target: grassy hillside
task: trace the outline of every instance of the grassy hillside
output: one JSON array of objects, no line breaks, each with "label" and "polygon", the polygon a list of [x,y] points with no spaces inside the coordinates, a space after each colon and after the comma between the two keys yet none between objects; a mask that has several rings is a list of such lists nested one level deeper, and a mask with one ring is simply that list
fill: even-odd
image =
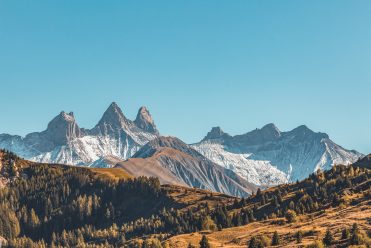
[{"label": "grassy hillside", "polygon": [[[325,246],[332,247],[371,247],[371,173],[369,169],[371,164],[363,161],[351,167],[337,166],[326,172],[319,172],[312,175],[307,179],[293,184],[283,185],[259,192],[248,199],[236,202],[228,212],[237,227],[214,230],[174,236],[166,241],[168,247],[199,247],[199,242],[204,234],[208,239],[211,247],[266,247],[271,246],[274,233],[277,232],[280,242],[273,247],[323,247],[324,239],[327,231],[334,239]],[[259,245],[249,246],[252,239],[258,240]],[[302,235],[302,240],[298,242],[298,232]],[[355,225],[357,225],[356,231],[352,231]]]},{"label": "grassy hillside", "polygon": [[[331,171],[314,173],[307,179],[300,182],[279,186],[263,191],[258,190],[254,195],[246,199],[242,199],[198,189],[169,185],[161,185],[158,179],[145,177],[133,178],[120,169],[93,169],[69,166],[32,163],[21,159],[13,154],[2,151],[0,155],[1,167],[1,177],[6,180],[5,186],[0,190],[0,236],[6,238],[10,247],[177,247],[188,247],[199,242],[204,233],[213,247],[246,247],[253,239],[255,247],[269,246],[275,230],[281,246],[301,246],[323,238],[327,229],[332,238],[330,246],[337,247],[346,246],[352,243],[365,244],[369,241],[370,219],[371,173],[368,166],[336,166]],[[339,236],[345,227],[351,228],[355,222],[358,226],[341,240]],[[303,236],[300,244],[296,244],[296,235],[299,230]]]},{"label": "grassy hillside", "polygon": [[192,214],[206,208],[208,212],[217,202],[231,204],[234,198],[222,194],[184,187],[167,185],[161,186],[158,179],[142,177],[132,178],[121,169],[92,169],[80,167],[34,163],[23,160],[11,153],[2,151],[0,155],[2,177],[6,179],[6,184],[0,191],[0,236],[6,238],[11,247],[23,247],[27,245],[31,247],[43,247],[49,245],[68,247],[73,247],[80,245],[115,247],[124,245],[128,240],[155,233],[162,233],[164,238],[170,235],[198,230],[201,221],[198,213]]},{"label": "grassy hillside", "polygon": [[[228,228],[218,231],[213,232],[207,231],[180,235],[172,237],[166,241],[169,247],[174,247],[185,248],[190,245],[198,246],[203,234],[205,233],[212,247],[221,247],[236,248],[247,247],[252,237],[264,237],[268,242],[267,246],[270,246],[271,241],[275,231],[279,232],[280,244],[274,247],[299,247],[308,246],[319,240],[322,241],[328,228],[332,234],[335,240],[330,247],[349,247],[351,235],[348,240],[341,237],[343,230],[347,230],[351,231],[354,223],[357,223],[361,234],[365,235],[367,230],[371,230],[371,202],[370,198],[366,199],[364,196],[354,195],[355,198],[360,197],[361,201],[357,204],[344,207],[332,207],[323,211],[318,212],[311,214],[305,214],[297,217],[296,221],[289,224],[285,218],[277,218],[254,222],[243,226]],[[302,232],[302,241],[298,244],[297,237],[297,233]]]},{"label": "grassy hillside", "polygon": [[90,168],[90,170],[96,174],[98,178],[103,178],[117,180],[123,179],[121,180],[132,178],[134,177],[125,171],[119,168]]}]

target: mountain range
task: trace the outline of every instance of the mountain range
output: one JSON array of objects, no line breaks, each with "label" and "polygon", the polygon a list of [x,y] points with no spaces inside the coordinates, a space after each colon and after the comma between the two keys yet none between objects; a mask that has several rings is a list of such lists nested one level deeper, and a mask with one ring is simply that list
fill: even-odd
[{"label": "mountain range", "polygon": [[104,113],[98,124],[91,129],[87,129],[79,127],[72,112],[62,112],[50,121],[45,131],[31,133],[23,137],[16,135],[0,134],[0,148],[12,151],[20,156],[36,162],[55,163],[93,167],[120,167],[132,174],[138,176],[142,175],[159,177],[161,182],[201,188],[239,196],[249,194],[258,187],[266,187],[304,178],[318,169],[328,169],[334,164],[350,164],[364,156],[359,152],[343,148],[332,141],[327,134],[314,132],[304,125],[287,132],[282,132],[273,124],[269,124],[263,127],[241,135],[232,136],[224,132],[218,127],[213,128],[200,142],[189,145],[174,137],[165,137],[161,136],[147,107],[141,107],[134,121],[128,119],[117,104],[113,102]]},{"label": "mountain range", "polygon": [[102,117],[94,128],[89,129],[80,128],[76,122],[73,112],[67,113],[63,111],[52,120],[48,125],[46,131],[31,133],[23,137],[16,135],[0,134],[0,147],[14,152],[21,156],[34,161],[75,165],[82,165],[89,166],[94,165],[99,166],[96,162],[106,156],[115,156],[125,160],[130,157],[149,141],[157,137],[158,132],[149,112],[145,107],[140,107],[137,117],[134,122],[126,118],[117,104],[113,102],[104,113]]},{"label": "mountain range", "polygon": [[[299,180],[303,179],[313,172],[319,169],[324,170],[329,169],[335,164],[350,164],[356,161],[364,155],[354,150],[348,150],[333,142],[326,133],[314,132],[304,125],[298,127],[288,132],[282,132],[273,124],[268,124],[263,127],[241,135],[232,136],[222,131],[220,127],[214,127],[201,142],[192,145],[192,147],[214,162],[232,170],[245,177],[249,181],[259,185],[264,184],[277,184],[284,183],[283,175],[286,175],[288,180]],[[273,179],[272,175],[277,175]]]}]

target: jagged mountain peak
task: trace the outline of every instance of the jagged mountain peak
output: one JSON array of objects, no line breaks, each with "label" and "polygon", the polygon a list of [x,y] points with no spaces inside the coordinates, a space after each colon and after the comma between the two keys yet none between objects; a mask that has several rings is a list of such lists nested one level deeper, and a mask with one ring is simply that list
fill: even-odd
[{"label": "jagged mountain peak", "polygon": [[230,137],[230,135],[226,133],[218,126],[217,127],[213,127],[204,138],[203,141],[210,140],[221,139],[225,139]]},{"label": "jagged mountain peak", "polygon": [[253,146],[259,144],[275,141],[281,137],[281,133],[279,129],[273,124],[272,123],[266,125],[259,129],[258,128],[250,132],[241,135],[237,135],[233,137],[233,142],[235,142],[241,145],[249,146]]},{"label": "jagged mountain peak", "polygon": [[[156,137],[159,134],[155,132],[150,132],[137,126],[135,122],[126,118],[120,108],[114,101],[107,109],[98,123],[92,130],[88,131],[89,134],[93,136],[97,136],[101,137],[106,136],[113,140],[128,143],[123,146],[136,147],[135,150],[130,151],[126,151],[120,148],[121,149],[119,153],[130,154],[130,156],[135,153],[138,149],[137,145],[143,146],[145,144],[150,140]],[[123,157],[127,158],[128,154]]]},{"label": "jagged mountain peak", "polygon": [[70,124],[76,123],[75,118],[73,112],[68,113],[64,111],[61,111],[60,114],[59,114],[52,119],[48,124],[47,131],[50,130],[51,132],[51,130],[55,131],[55,130],[63,128],[63,129],[67,128],[67,125],[72,125]]},{"label": "jagged mountain peak", "polygon": [[61,111],[59,115],[58,115],[53,119],[59,119],[64,120],[70,122],[71,122],[75,121],[74,114],[75,113],[71,112],[68,113],[64,111]]},{"label": "jagged mountain peak", "polygon": [[264,131],[269,131],[277,133],[280,133],[281,132],[278,128],[274,123],[270,123],[265,125],[260,129]]},{"label": "jagged mountain peak", "polygon": [[309,132],[314,133],[314,131],[309,128],[309,127],[305,125],[301,125],[297,127],[292,130],[294,132]]},{"label": "jagged mountain peak", "polygon": [[98,123],[94,128],[92,131],[93,135],[99,133],[105,135],[107,134],[110,135],[114,134],[123,129],[129,129],[130,124],[131,126],[131,121],[126,118],[123,113],[120,107],[114,102],[112,102],[106,110]]},{"label": "jagged mountain peak", "polygon": [[204,138],[202,141],[222,139],[224,141],[229,142],[233,140],[238,140],[238,142],[257,143],[269,141],[274,140],[280,137],[281,136],[281,132],[274,123],[270,123],[266,125],[259,129],[258,128],[250,132],[241,135],[231,136],[227,133],[224,132],[219,126],[215,127],[212,128]]},{"label": "jagged mountain peak", "polygon": [[141,106],[139,109],[138,114],[145,114],[149,115],[149,111],[147,107],[145,106]]},{"label": "jagged mountain peak", "polygon": [[144,106],[142,106],[139,110],[136,118],[134,122],[135,123],[137,127],[141,128],[141,129],[154,134],[158,135],[159,133],[157,129],[153,119],[150,113],[146,107]]},{"label": "jagged mountain peak", "polygon": [[120,108],[116,102],[112,102],[107,109],[106,108],[105,114],[115,114],[119,116],[124,116],[122,109]]},{"label": "jagged mountain peak", "polygon": [[77,124],[74,116],[73,112],[68,113],[64,111],[62,111],[62,112],[51,120],[48,125],[46,130],[43,132],[46,136],[48,140],[52,141],[54,145],[63,145],[67,143],[69,141],[81,136],[81,130]]},{"label": "jagged mountain peak", "polygon": [[126,119],[120,107],[114,102],[112,102],[104,113],[101,119],[98,124],[107,123],[113,124],[120,125],[122,124],[120,123]]},{"label": "jagged mountain peak", "polygon": [[[15,135],[0,134],[0,148],[4,148],[13,151],[22,156],[34,161],[56,163],[61,163],[75,165],[99,166],[99,161],[105,162],[101,158],[112,155],[121,159],[126,159],[133,156],[139,149],[149,141],[157,137],[159,133],[146,131],[142,126],[138,127],[134,122],[126,118],[123,112],[116,102],[112,102],[105,111],[99,121],[94,128],[90,129],[79,128],[76,122],[75,117],[73,112],[59,112],[57,116],[53,118],[48,125],[46,130],[41,132],[32,132],[23,137]],[[139,115],[141,119],[147,123],[153,123],[148,112],[147,108],[141,108]]]},{"label": "jagged mountain peak", "polygon": [[298,137],[303,137],[303,138],[311,136],[316,136],[320,138],[322,138],[329,139],[329,138],[328,134],[319,132],[315,132],[309,128],[305,125],[301,125],[288,132],[286,133],[297,136]]},{"label": "jagged mountain peak", "polygon": [[270,123],[268,124],[267,124],[260,129],[257,129],[261,136],[266,138],[267,139],[275,139],[280,137],[281,136],[281,132],[274,123]]}]

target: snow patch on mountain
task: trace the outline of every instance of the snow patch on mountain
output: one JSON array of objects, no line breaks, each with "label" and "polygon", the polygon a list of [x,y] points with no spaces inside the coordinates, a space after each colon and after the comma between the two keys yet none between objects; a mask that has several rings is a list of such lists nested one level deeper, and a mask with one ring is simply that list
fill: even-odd
[{"label": "snow patch on mountain", "polygon": [[[146,107],[141,107],[134,121],[127,119],[117,104],[113,102],[106,110],[96,126],[91,129],[79,128],[72,111],[68,113],[63,111],[50,121],[45,131],[31,133],[23,137],[16,135],[0,134],[0,148],[6,149],[15,153],[24,158],[39,162],[56,163],[97,167],[108,167],[112,166],[105,158],[112,156],[122,160],[130,158],[149,142],[156,139],[159,146],[167,145],[179,150],[201,161],[209,159],[216,165],[224,167],[256,185],[274,185],[305,178],[314,171],[328,169],[335,164],[350,164],[364,156],[356,151],[346,149],[336,144],[324,133],[314,132],[304,125],[287,132],[282,132],[272,123],[244,134],[232,136],[222,131],[221,127],[214,127],[201,142],[191,146],[196,150],[191,149],[187,146],[180,146],[178,142],[169,144],[175,140],[167,139],[158,139],[159,133],[151,115]],[[147,150],[143,149],[142,153]]]},{"label": "snow patch on mountain", "polygon": [[[103,158],[107,156],[114,156],[124,160],[134,155],[141,147],[154,138],[158,137],[158,132],[154,123],[147,109],[143,107],[139,110],[139,116],[145,116],[140,120],[141,128],[132,121],[126,118],[121,110],[116,103],[112,103],[105,112],[96,126],[91,130],[79,128],[72,112],[68,113],[63,111],[52,120],[45,131],[28,134],[25,138],[19,136],[15,136],[4,134],[0,134],[0,147],[14,152],[20,156],[33,161],[49,163],[58,163],[72,165],[80,165],[101,167],[106,166],[105,160]],[[142,129],[141,126],[151,130],[149,131]]]},{"label": "snow patch on mountain", "polygon": [[24,138],[20,136],[16,135],[2,134],[0,134],[0,148],[15,152],[17,155],[25,158],[29,158],[34,156],[39,152],[35,150],[34,150],[24,142]]},{"label": "snow patch on mountain", "polygon": [[[241,135],[232,136],[224,132],[218,127],[211,130],[201,142],[193,145],[194,148],[214,162],[228,168],[232,168],[241,175],[243,175],[256,182],[275,182],[280,183],[279,177],[282,179],[282,173],[287,175],[285,178],[293,181],[298,179],[300,180],[319,169],[323,170],[331,168],[335,164],[352,164],[364,155],[353,150],[347,150],[333,142],[326,133],[314,132],[304,125],[298,127],[288,132],[282,132],[273,124],[268,124],[263,127]],[[268,174],[275,173],[268,181],[265,177],[264,170],[268,170]],[[277,170],[276,172],[266,166],[269,165]]]},{"label": "snow patch on mountain", "polygon": [[263,161],[248,159],[253,154],[239,154],[230,152],[226,150],[223,145],[209,141],[206,141],[201,143],[192,145],[192,149],[193,148],[209,159],[215,163],[233,171],[250,182],[256,185],[276,185],[281,184],[289,182],[288,181],[287,175],[273,166],[271,164],[269,161]]}]

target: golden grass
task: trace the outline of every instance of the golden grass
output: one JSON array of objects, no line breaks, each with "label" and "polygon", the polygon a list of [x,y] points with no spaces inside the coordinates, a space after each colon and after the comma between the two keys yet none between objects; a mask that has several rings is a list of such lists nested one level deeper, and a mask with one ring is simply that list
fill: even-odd
[{"label": "golden grass", "polygon": [[181,209],[184,210],[190,208],[194,208],[201,204],[207,203],[210,208],[212,209],[217,205],[223,204],[228,205],[234,202],[235,197],[229,196],[221,193],[217,193],[209,191],[196,188],[190,188],[181,186],[169,185],[163,185],[162,188],[167,191],[168,196],[172,198],[176,202],[180,204],[184,204],[185,208]]},{"label": "golden grass", "polygon": [[124,170],[120,168],[90,168],[90,170],[96,174],[98,178],[106,178],[115,180],[132,178],[133,177]]},{"label": "golden grass", "polygon": [[[245,247],[253,235],[265,235],[270,239],[276,230],[279,234],[283,244],[275,247],[301,247],[323,237],[328,227],[334,235],[335,240],[340,240],[342,228],[351,228],[353,223],[357,223],[361,230],[371,230],[371,224],[369,220],[371,219],[371,207],[370,209],[371,200],[367,200],[355,206],[349,206],[345,208],[333,208],[329,209],[323,214],[318,215],[314,214],[300,216],[297,222],[293,223],[279,224],[277,220],[270,220],[252,223],[244,226],[225,229],[221,231],[206,234],[212,247],[217,247],[238,248]],[[166,241],[170,247],[185,248],[190,244],[198,245],[203,233],[192,233],[172,237]],[[299,229],[304,233],[303,242],[296,245],[295,234]]]}]

